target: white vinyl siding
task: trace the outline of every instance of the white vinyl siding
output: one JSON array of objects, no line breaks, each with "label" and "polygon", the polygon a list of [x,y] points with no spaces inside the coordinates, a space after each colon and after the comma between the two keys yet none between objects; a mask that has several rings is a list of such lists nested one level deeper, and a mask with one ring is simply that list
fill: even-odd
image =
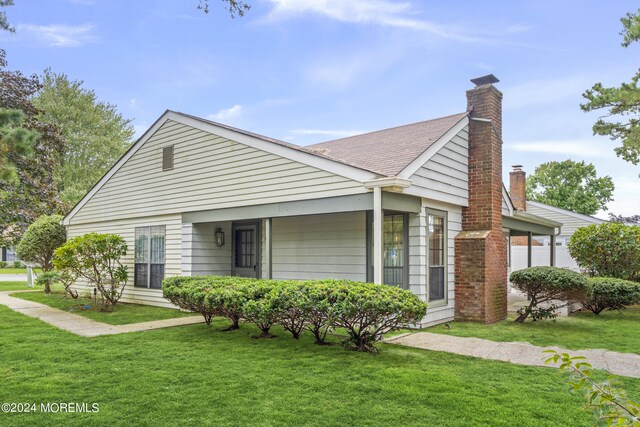
[{"label": "white vinyl siding", "polygon": [[[232,240],[231,221],[216,223],[188,224],[183,224],[183,250],[184,254],[183,265],[183,275],[198,276],[226,276],[231,275]],[[215,244],[215,232],[219,226],[225,234],[225,244],[220,247]]]},{"label": "white vinyl siding", "polygon": [[412,186],[407,192],[416,195],[453,204],[464,206],[468,206],[468,127],[465,127],[448,142],[411,176]]},{"label": "white vinyl siding", "polygon": [[347,279],[359,281],[366,281],[366,216],[364,212],[343,213],[279,218],[273,218],[272,245],[272,270],[274,279]]},{"label": "white vinyl siding", "polygon": [[546,208],[543,204],[539,204],[534,202],[527,202],[527,212],[541,217],[562,223],[561,230],[561,236],[570,236],[575,232],[577,228],[584,227],[593,224],[599,224],[606,221],[580,214],[558,212],[558,208],[552,209]]},{"label": "white vinyl siding", "polygon": [[[241,206],[337,196],[362,193],[366,191],[359,182],[269,153],[169,120],[138,150],[70,220],[75,224],[124,218],[129,218]],[[162,158],[163,148],[170,145],[174,146],[174,164],[172,170],[162,170]]]},{"label": "white vinyl siding", "polygon": [[[122,258],[121,262],[128,267],[129,279],[121,300],[122,302],[137,303],[169,307],[173,307],[169,302],[162,298],[162,291],[158,289],[135,288],[133,283],[134,279],[134,255],[135,241],[134,236],[136,227],[156,226],[166,226],[165,249],[165,277],[181,275],[182,243],[182,228],[181,215],[164,215],[162,216],[153,216],[135,219],[128,219],[79,225],[71,224],[68,228],[68,238],[80,236],[90,232],[118,234],[124,238],[128,246],[127,255]],[[81,293],[87,286],[86,282],[80,281],[76,284]]]}]

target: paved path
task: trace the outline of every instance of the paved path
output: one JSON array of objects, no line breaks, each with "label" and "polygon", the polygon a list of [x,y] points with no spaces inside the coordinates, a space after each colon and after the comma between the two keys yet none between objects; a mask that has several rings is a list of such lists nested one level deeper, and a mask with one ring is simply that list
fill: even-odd
[{"label": "paved path", "polygon": [[613,374],[636,378],[640,378],[640,355],[596,349],[582,350],[569,350],[556,347],[545,347],[535,346],[527,343],[507,342],[497,342],[484,339],[460,337],[424,332],[419,332],[400,335],[386,339],[385,342],[424,349],[458,354],[486,359],[503,361],[521,365],[555,367],[554,365],[545,365],[544,360],[550,356],[544,350],[552,349],[561,352],[566,352],[573,356],[584,356],[594,368],[606,370]]},{"label": "paved path", "polygon": [[27,280],[27,275],[25,274],[0,274],[0,282],[7,281],[19,281],[26,282]]},{"label": "paved path", "polygon": [[81,336],[88,337],[126,333],[201,323],[205,320],[200,316],[193,316],[122,325],[111,325],[95,321],[82,316],[50,307],[46,305],[9,296],[9,294],[18,292],[17,291],[8,291],[0,292],[0,304],[4,305],[13,310],[31,317],[37,318],[56,327]]}]

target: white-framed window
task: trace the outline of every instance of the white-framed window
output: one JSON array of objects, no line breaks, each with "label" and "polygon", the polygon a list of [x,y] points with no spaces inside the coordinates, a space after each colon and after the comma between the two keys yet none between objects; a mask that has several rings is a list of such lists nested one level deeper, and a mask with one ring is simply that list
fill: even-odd
[{"label": "white-framed window", "polygon": [[135,260],[134,287],[160,289],[163,281],[165,272],[165,246],[166,226],[135,227]]},{"label": "white-framed window", "polygon": [[447,217],[445,212],[427,210],[427,294],[429,302],[446,302],[448,289],[447,282]]}]

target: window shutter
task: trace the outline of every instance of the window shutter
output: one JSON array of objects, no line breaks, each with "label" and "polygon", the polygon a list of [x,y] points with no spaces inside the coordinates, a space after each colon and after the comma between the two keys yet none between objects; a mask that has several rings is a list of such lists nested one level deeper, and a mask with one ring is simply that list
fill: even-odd
[{"label": "window shutter", "polygon": [[167,147],[163,147],[162,169],[165,170],[169,170],[173,169],[174,163],[174,145]]}]

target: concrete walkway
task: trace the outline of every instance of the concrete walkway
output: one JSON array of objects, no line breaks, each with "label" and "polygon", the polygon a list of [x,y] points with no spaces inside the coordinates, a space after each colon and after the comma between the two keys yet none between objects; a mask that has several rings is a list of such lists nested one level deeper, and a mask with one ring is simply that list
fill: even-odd
[{"label": "concrete walkway", "polygon": [[485,359],[503,361],[523,365],[534,366],[557,367],[553,365],[547,365],[543,362],[551,355],[542,351],[551,349],[568,353],[572,356],[584,356],[594,368],[608,371],[613,374],[635,378],[640,378],[640,355],[616,352],[598,349],[580,350],[569,350],[556,347],[545,347],[535,346],[527,343],[507,342],[497,342],[484,339],[460,337],[424,332],[419,332],[400,335],[388,338],[383,342],[424,349],[452,353]]},{"label": "concrete walkway", "polygon": [[27,275],[25,274],[0,274],[0,282],[4,282],[8,281],[15,282],[21,281],[19,282],[26,282],[27,280]]},{"label": "concrete walkway", "polygon": [[31,317],[37,318],[56,327],[80,336],[87,337],[91,337],[149,330],[201,323],[205,320],[200,316],[193,316],[122,325],[111,325],[95,321],[82,316],[50,307],[46,305],[9,296],[9,295],[20,291],[8,291],[0,292],[0,304],[4,305],[13,310]]}]

